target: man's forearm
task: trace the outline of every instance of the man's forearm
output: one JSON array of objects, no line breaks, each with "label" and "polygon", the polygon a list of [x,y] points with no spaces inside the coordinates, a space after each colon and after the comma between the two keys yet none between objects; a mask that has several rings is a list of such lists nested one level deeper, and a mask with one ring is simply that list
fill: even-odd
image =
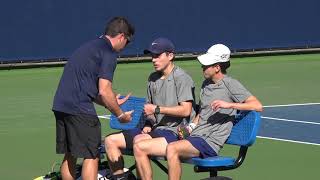
[{"label": "man's forearm", "polygon": [[114,93],[112,92],[114,91],[107,91],[103,93],[99,96],[102,103],[107,109],[117,116],[119,116],[123,113],[118,104]]},{"label": "man's forearm", "polygon": [[96,104],[100,105],[105,107],[105,102],[104,104],[101,98],[101,96],[100,93],[94,101]]},{"label": "man's forearm", "polygon": [[199,122],[200,117],[199,113],[197,116],[193,118],[192,123],[196,124],[196,126]]},{"label": "man's forearm", "polygon": [[240,110],[251,110],[260,111],[260,113],[263,109],[263,107],[259,100],[257,100],[257,98],[253,96],[251,96],[243,103],[231,103],[231,108],[232,108]]},{"label": "man's forearm", "polygon": [[190,116],[191,112],[192,104],[189,106],[183,106],[179,105],[179,106],[168,107],[164,107],[160,106],[160,112],[161,114],[165,114],[171,116],[182,117],[186,117]]}]

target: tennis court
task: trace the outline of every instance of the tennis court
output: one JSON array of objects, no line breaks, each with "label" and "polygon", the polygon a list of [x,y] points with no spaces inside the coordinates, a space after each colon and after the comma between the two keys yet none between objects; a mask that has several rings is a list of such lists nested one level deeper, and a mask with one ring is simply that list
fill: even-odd
[{"label": "tennis court", "polygon": [[[320,54],[311,54],[307,55],[291,55],[233,58],[231,67],[228,73],[233,77],[241,81],[252,93],[258,97],[265,107],[262,117],[262,123],[257,142],[249,150],[244,164],[238,169],[220,173],[238,180],[273,179],[317,179],[319,167],[320,139],[320,88],[318,74],[320,67]],[[0,87],[0,106],[1,110],[0,121],[0,134],[1,150],[0,179],[30,179],[47,173],[54,162],[61,162],[62,156],[55,154],[55,124],[53,115],[51,111],[52,100],[63,68],[37,68],[33,69],[0,70]],[[131,64],[119,64],[116,71],[114,82],[114,90],[122,94],[131,92],[136,96],[146,96],[146,81],[149,74],[153,69],[151,63],[133,63]],[[200,87],[203,78],[200,65],[194,60],[188,61],[177,61],[176,64],[185,69],[192,77],[196,83],[196,87]],[[205,173],[197,174],[193,172],[193,166],[184,165],[182,179],[199,179],[209,176]],[[104,135],[113,132],[108,125],[108,120],[101,119]],[[226,146],[221,153],[232,156],[238,150],[230,146]],[[166,179],[168,176],[155,167],[154,179]],[[98,107],[98,115],[110,114],[103,109]],[[125,159],[128,166],[134,161],[129,157]],[[197,88],[197,94],[199,94],[199,88]]]},{"label": "tennis court", "polygon": [[320,130],[319,132],[320,124],[320,118],[319,120],[320,112],[320,103],[307,103],[305,104],[295,104],[281,105],[267,106],[262,114],[262,125],[259,135],[260,133],[261,138],[268,138],[272,139],[298,143],[309,144],[320,145]]}]

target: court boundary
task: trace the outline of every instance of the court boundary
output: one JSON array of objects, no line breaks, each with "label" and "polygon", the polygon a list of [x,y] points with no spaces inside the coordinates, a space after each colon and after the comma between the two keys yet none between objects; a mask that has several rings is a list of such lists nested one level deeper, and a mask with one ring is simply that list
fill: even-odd
[{"label": "court boundary", "polygon": [[300,123],[307,124],[320,125],[320,123],[315,122],[305,121],[293,120],[281,118],[275,118],[271,117],[261,116],[261,118],[265,119],[269,119],[279,121],[291,122]]},{"label": "court boundary", "polygon": [[[316,143],[305,142],[303,141],[298,141],[286,139],[270,137],[262,136],[256,136],[261,139],[266,139],[279,141],[295,143],[301,144],[314,145],[320,146],[320,144]],[[315,105],[320,105],[320,103],[316,103],[315,102],[311,103],[306,103],[288,104],[272,105],[262,106],[265,108],[282,107],[302,106]],[[320,125],[320,123],[305,121],[292,120],[280,118],[276,118],[261,116],[261,118],[268,119],[276,120],[281,121],[286,121],[291,122],[302,123],[309,124]]]},{"label": "court boundary", "polygon": [[257,136],[257,138],[264,139],[268,139],[270,140],[281,141],[295,143],[301,144],[314,145],[320,146],[320,144],[307,142],[302,141],[298,141],[285,139],[277,138],[269,137],[261,136]]},{"label": "court boundary", "polygon": [[265,108],[272,107],[285,107],[296,106],[300,106],[315,105],[320,105],[320,103],[301,103],[299,104],[289,104],[275,105],[269,105],[263,106],[264,108],[267,107]]}]

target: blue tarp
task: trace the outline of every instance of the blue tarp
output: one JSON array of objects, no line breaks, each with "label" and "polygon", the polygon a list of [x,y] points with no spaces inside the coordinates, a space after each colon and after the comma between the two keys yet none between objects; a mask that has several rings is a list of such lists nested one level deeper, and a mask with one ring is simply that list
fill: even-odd
[{"label": "blue tarp", "polygon": [[103,33],[106,22],[113,16],[126,16],[136,26],[136,35],[133,43],[120,55],[134,55],[141,54],[144,48],[154,39],[160,36],[168,37],[174,42],[179,52],[203,52],[214,43],[224,43],[232,49],[247,49],[307,46],[320,46],[320,10],[320,1],[316,0],[299,1],[295,0],[223,0],[203,0],[199,1],[183,0],[141,0],[137,1],[129,0],[97,0],[93,1],[81,0],[34,0],[30,1],[20,0],[1,1],[0,10],[0,60],[16,60],[43,59],[68,57],[73,51],[83,43],[97,37]]}]

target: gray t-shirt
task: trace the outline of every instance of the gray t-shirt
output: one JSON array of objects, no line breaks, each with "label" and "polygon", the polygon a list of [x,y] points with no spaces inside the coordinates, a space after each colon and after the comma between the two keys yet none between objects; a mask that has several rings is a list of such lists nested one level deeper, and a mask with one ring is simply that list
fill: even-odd
[{"label": "gray t-shirt", "polygon": [[226,140],[230,134],[233,126],[233,121],[235,117],[237,109],[227,109],[221,108],[217,111],[212,111],[211,103],[215,100],[220,100],[228,102],[234,102],[241,103],[245,101],[251,94],[240,82],[226,75],[225,75],[223,79],[216,83],[215,83],[210,80],[205,80],[202,85],[200,93],[200,100],[199,123],[193,131],[192,130],[191,136],[196,137],[200,137],[204,139],[215,151],[217,153],[219,152]]},{"label": "gray t-shirt", "polygon": [[[184,70],[177,66],[176,65],[172,71],[166,79],[160,79],[162,75],[161,73],[157,72],[152,73],[149,77],[148,82],[147,99],[148,103],[151,103],[156,105],[161,106],[169,107],[178,106],[180,102],[192,101],[195,105],[194,92],[194,82],[192,79]],[[159,129],[165,129],[170,130],[177,133],[177,127],[180,123],[185,122],[189,122],[195,114],[194,108],[192,111],[192,117],[185,118],[179,117],[175,117],[162,114],[155,115],[155,120],[151,120],[154,125]]]}]

